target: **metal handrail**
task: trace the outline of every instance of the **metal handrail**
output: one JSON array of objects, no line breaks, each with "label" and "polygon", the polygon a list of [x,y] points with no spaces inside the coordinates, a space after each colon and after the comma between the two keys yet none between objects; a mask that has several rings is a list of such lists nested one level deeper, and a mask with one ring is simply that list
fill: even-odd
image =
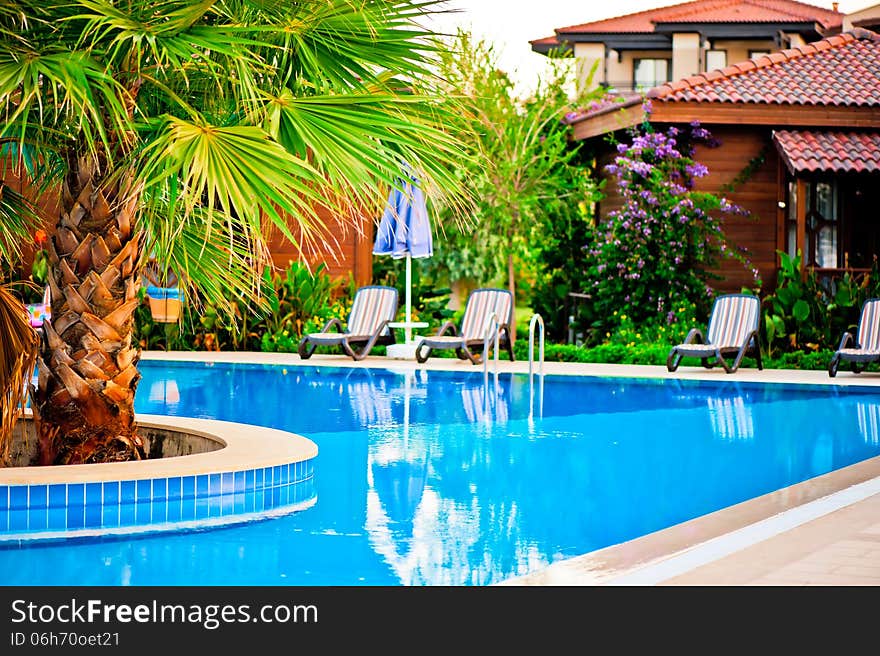
[{"label": "metal handrail", "polygon": [[544,345],[545,331],[543,319],[540,314],[534,314],[531,318],[529,326],[529,349],[528,353],[529,363],[530,419],[533,415],[534,399],[534,383],[533,379],[534,373],[534,341],[536,325],[540,327],[539,340],[539,370],[540,382],[539,405],[539,413],[541,417],[543,413],[544,352]]},{"label": "metal handrail", "polygon": [[497,380],[499,355],[499,321],[496,313],[493,311],[488,316],[486,322],[486,326],[484,334],[484,341],[482,358],[484,367],[484,381],[488,382],[488,364],[487,359],[490,335],[494,328],[494,371]]}]

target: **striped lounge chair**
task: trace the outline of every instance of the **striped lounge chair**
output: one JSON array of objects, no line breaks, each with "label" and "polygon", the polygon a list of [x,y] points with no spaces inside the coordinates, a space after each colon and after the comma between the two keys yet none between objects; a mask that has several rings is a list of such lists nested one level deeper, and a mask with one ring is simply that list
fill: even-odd
[{"label": "striped lounge chair", "polygon": [[860,373],[869,362],[880,360],[880,298],[872,298],[865,301],[861,311],[856,337],[850,332],[844,332],[837,350],[835,351],[829,364],[828,372],[831,377],[836,376],[841,361],[845,360],[850,362],[853,373]]},{"label": "striped lounge chair", "polygon": [[[346,326],[337,318],[329,320],[319,333],[311,333],[303,336],[298,347],[298,352],[301,358],[308,359],[318,346],[341,346],[344,352],[356,360],[361,360],[367,356],[375,344],[395,344],[394,332],[387,324],[395,319],[398,306],[398,293],[395,288],[387,286],[364,286],[357,290]],[[336,328],[337,332],[332,332],[331,328]]]},{"label": "striped lounge chair", "polygon": [[[728,374],[737,370],[744,356],[751,355],[756,359],[758,369],[763,369],[759,337],[760,316],[760,301],[757,296],[746,294],[728,294],[717,297],[713,305],[705,338],[699,329],[691,329],[683,343],[673,347],[667,358],[667,369],[671,372],[676,371],[683,356],[700,358],[704,367],[709,368],[720,364]],[[735,356],[732,365],[724,358],[732,355]]]},{"label": "striped lounge chair", "polygon": [[[454,324],[449,320],[441,326],[436,335],[423,337],[418,340],[415,356],[418,362],[425,363],[433,349],[455,349],[458,359],[468,359],[474,364],[480,364],[480,356],[470,349],[483,346],[491,314],[494,312],[498,323],[498,336],[499,348],[506,348],[511,362],[514,358],[510,333],[513,314],[512,294],[508,290],[493,288],[480,288],[470,292],[462,320],[460,330],[456,331]],[[494,333],[490,337],[490,345],[494,345]]]}]

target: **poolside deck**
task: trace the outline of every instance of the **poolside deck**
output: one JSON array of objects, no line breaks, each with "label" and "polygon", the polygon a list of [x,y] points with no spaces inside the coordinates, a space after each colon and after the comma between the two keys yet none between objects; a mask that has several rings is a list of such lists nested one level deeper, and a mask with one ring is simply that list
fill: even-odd
[{"label": "poolside deck", "polygon": [[[510,585],[606,585],[841,586],[880,585],[880,456],[635,540],[559,562],[539,572],[505,582]],[[877,386],[880,392],[880,373],[853,374],[843,370],[832,380],[825,371],[764,370],[743,368],[731,375],[720,369],[707,370],[700,367],[682,367],[670,375],[666,367],[545,362],[544,374],[612,376],[768,382],[802,384]],[[346,356],[316,355],[304,362],[295,354],[175,352],[143,351],[143,359],[265,363],[286,365],[421,368],[483,371],[483,367],[450,358],[432,358],[425,364],[373,355],[358,363]],[[498,372],[529,373],[529,363],[498,361]],[[495,362],[489,360],[487,372],[494,372]]]}]

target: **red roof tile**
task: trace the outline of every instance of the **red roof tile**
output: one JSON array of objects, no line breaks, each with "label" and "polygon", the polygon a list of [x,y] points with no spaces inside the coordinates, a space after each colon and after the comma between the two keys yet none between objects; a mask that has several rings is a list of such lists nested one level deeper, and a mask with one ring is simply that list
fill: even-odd
[{"label": "red roof tile", "polygon": [[880,172],[880,132],[849,132],[794,130],[780,130],[773,133],[773,139],[783,159],[791,172]]},{"label": "red roof tile", "polygon": [[843,13],[791,0],[695,0],[687,3],[658,8],[588,23],[559,28],[555,30],[559,36],[569,33],[653,33],[657,23],[666,22],[700,23],[705,22],[802,22],[816,21],[826,29],[838,27],[842,24]]},{"label": "red roof tile", "polygon": [[816,21],[826,29],[842,25],[843,13],[789,0],[708,0],[704,2],[694,2],[679,6],[678,11],[670,11],[659,18],[655,18],[655,22],[688,23],[706,23],[719,22],[728,23],[805,22]]},{"label": "red roof tile", "polygon": [[754,69],[738,64],[721,69],[719,75],[709,73],[686,78],[683,85],[679,82],[665,84],[648,91],[648,98],[664,101],[691,101],[733,103],[751,103],[880,107],[880,34],[857,28],[851,31],[796,48],[776,52],[753,60]]}]

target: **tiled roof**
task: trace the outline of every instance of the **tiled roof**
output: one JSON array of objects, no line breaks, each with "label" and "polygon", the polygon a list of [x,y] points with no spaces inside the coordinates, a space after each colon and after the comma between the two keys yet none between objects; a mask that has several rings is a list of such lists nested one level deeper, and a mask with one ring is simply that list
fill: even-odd
[{"label": "tiled roof", "polygon": [[718,70],[697,75],[656,87],[648,92],[648,98],[664,101],[694,101],[707,102],[850,106],[880,107],[880,34],[857,28],[848,32],[802,46],[777,52]]},{"label": "tiled roof", "polygon": [[842,13],[790,0],[709,0],[702,2],[694,2],[672,8],[660,17],[654,18],[655,22],[694,23],[722,22],[726,23],[807,22],[816,21],[825,29],[840,26],[843,17]]},{"label": "tiled roof", "polygon": [[880,172],[880,132],[850,132],[794,130],[780,130],[773,133],[773,139],[785,163],[791,172]]},{"label": "tiled roof", "polygon": [[691,2],[644,11],[588,23],[559,28],[554,31],[560,36],[570,33],[653,33],[657,22],[685,22],[690,23],[713,22],[740,22],[751,23],[784,22],[816,22],[826,29],[838,27],[842,24],[843,13],[791,0],[696,0]]}]

